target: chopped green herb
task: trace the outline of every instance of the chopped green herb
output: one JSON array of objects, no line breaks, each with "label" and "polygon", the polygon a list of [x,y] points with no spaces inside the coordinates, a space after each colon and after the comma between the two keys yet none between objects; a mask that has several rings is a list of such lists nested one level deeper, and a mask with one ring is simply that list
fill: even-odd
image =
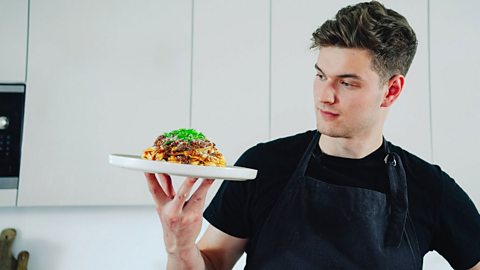
[{"label": "chopped green herb", "polygon": [[162,144],[164,145],[168,145],[172,143],[174,141],[166,141]]},{"label": "chopped green herb", "polygon": [[[173,138],[173,139],[186,141],[188,142],[196,140],[201,140],[205,139],[205,136],[201,133],[193,129],[179,129],[166,133],[162,134],[167,138]],[[174,141],[166,141],[170,143]]]}]

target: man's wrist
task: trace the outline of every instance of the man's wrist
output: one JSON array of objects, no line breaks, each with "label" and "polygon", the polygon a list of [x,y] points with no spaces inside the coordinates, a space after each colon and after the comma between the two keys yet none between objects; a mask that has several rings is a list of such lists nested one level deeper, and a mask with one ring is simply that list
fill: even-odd
[{"label": "man's wrist", "polygon": [[205,263],[200,251],[196,245],[192,246],[193,247],[179,249],[174,252],[168,252],[168,256],[169,266],[172,262],[173,265],[182,266],[182,269],[205,269]]}]

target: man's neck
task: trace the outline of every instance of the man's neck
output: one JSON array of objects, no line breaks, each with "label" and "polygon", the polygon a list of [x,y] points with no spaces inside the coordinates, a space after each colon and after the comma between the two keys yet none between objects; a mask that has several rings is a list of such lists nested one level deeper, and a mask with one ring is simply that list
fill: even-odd
[{"label": "man's neck", "polygon": [[328,155],[347,158],[358,159],[362,158],[368,155],[376,150],[382,145],[383,141],[382,133],[375,136],[370,136],[367,138],[337,138],[328,136],[322,134],[320,138],[319,145],[321,150]]}]

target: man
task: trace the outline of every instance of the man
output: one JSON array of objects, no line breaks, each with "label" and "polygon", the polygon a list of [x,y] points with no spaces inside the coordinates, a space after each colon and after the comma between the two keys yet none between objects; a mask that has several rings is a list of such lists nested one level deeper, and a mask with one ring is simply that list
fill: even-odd
[{"label": "man", "polygon": [[168,269],[230,269],[244,252],[248,253],[246,269],[421,269],[424,255],[431,250],[437,250],[456,269],[480,269],[480,215],[470,199],[456,183],[437,166],[428,163],[383,139],[382,132],[388,110],[402,92],[406,74],[416,52],[417,41],[414,33],[404,17],[375,1],[342,8],[333,20],[328,20],[313,33],[313,47],[320,50],[315,66],[314,97],[317,131],[312,131],[258,145],[246,151],[236,165],[259,169],[255,181],[239,182],[225,181],[204,214],[211,225],[196,245],[195,240],[199,234],[205,197],[212,180],[206,178],[188,200],[195,179],[187,178],[178,191],[174,192],[169,175],[146,175],[163,226],[165,243],[168,254]]}]

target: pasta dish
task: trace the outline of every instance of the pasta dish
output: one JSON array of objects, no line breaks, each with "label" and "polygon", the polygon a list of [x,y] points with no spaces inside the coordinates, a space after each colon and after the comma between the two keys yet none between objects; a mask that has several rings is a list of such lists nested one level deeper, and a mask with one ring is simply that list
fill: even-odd
[{"label": "pasta dish", "polygon": [[163,161],[185,164],[208,166],[224,167],[226,164],[224,157],[218,150],[213,142],[209,141],[203,134],[193,129],[178,129],[161,135],[157,138],[152,146],[145,149],[142,155],[143,159]]}]

